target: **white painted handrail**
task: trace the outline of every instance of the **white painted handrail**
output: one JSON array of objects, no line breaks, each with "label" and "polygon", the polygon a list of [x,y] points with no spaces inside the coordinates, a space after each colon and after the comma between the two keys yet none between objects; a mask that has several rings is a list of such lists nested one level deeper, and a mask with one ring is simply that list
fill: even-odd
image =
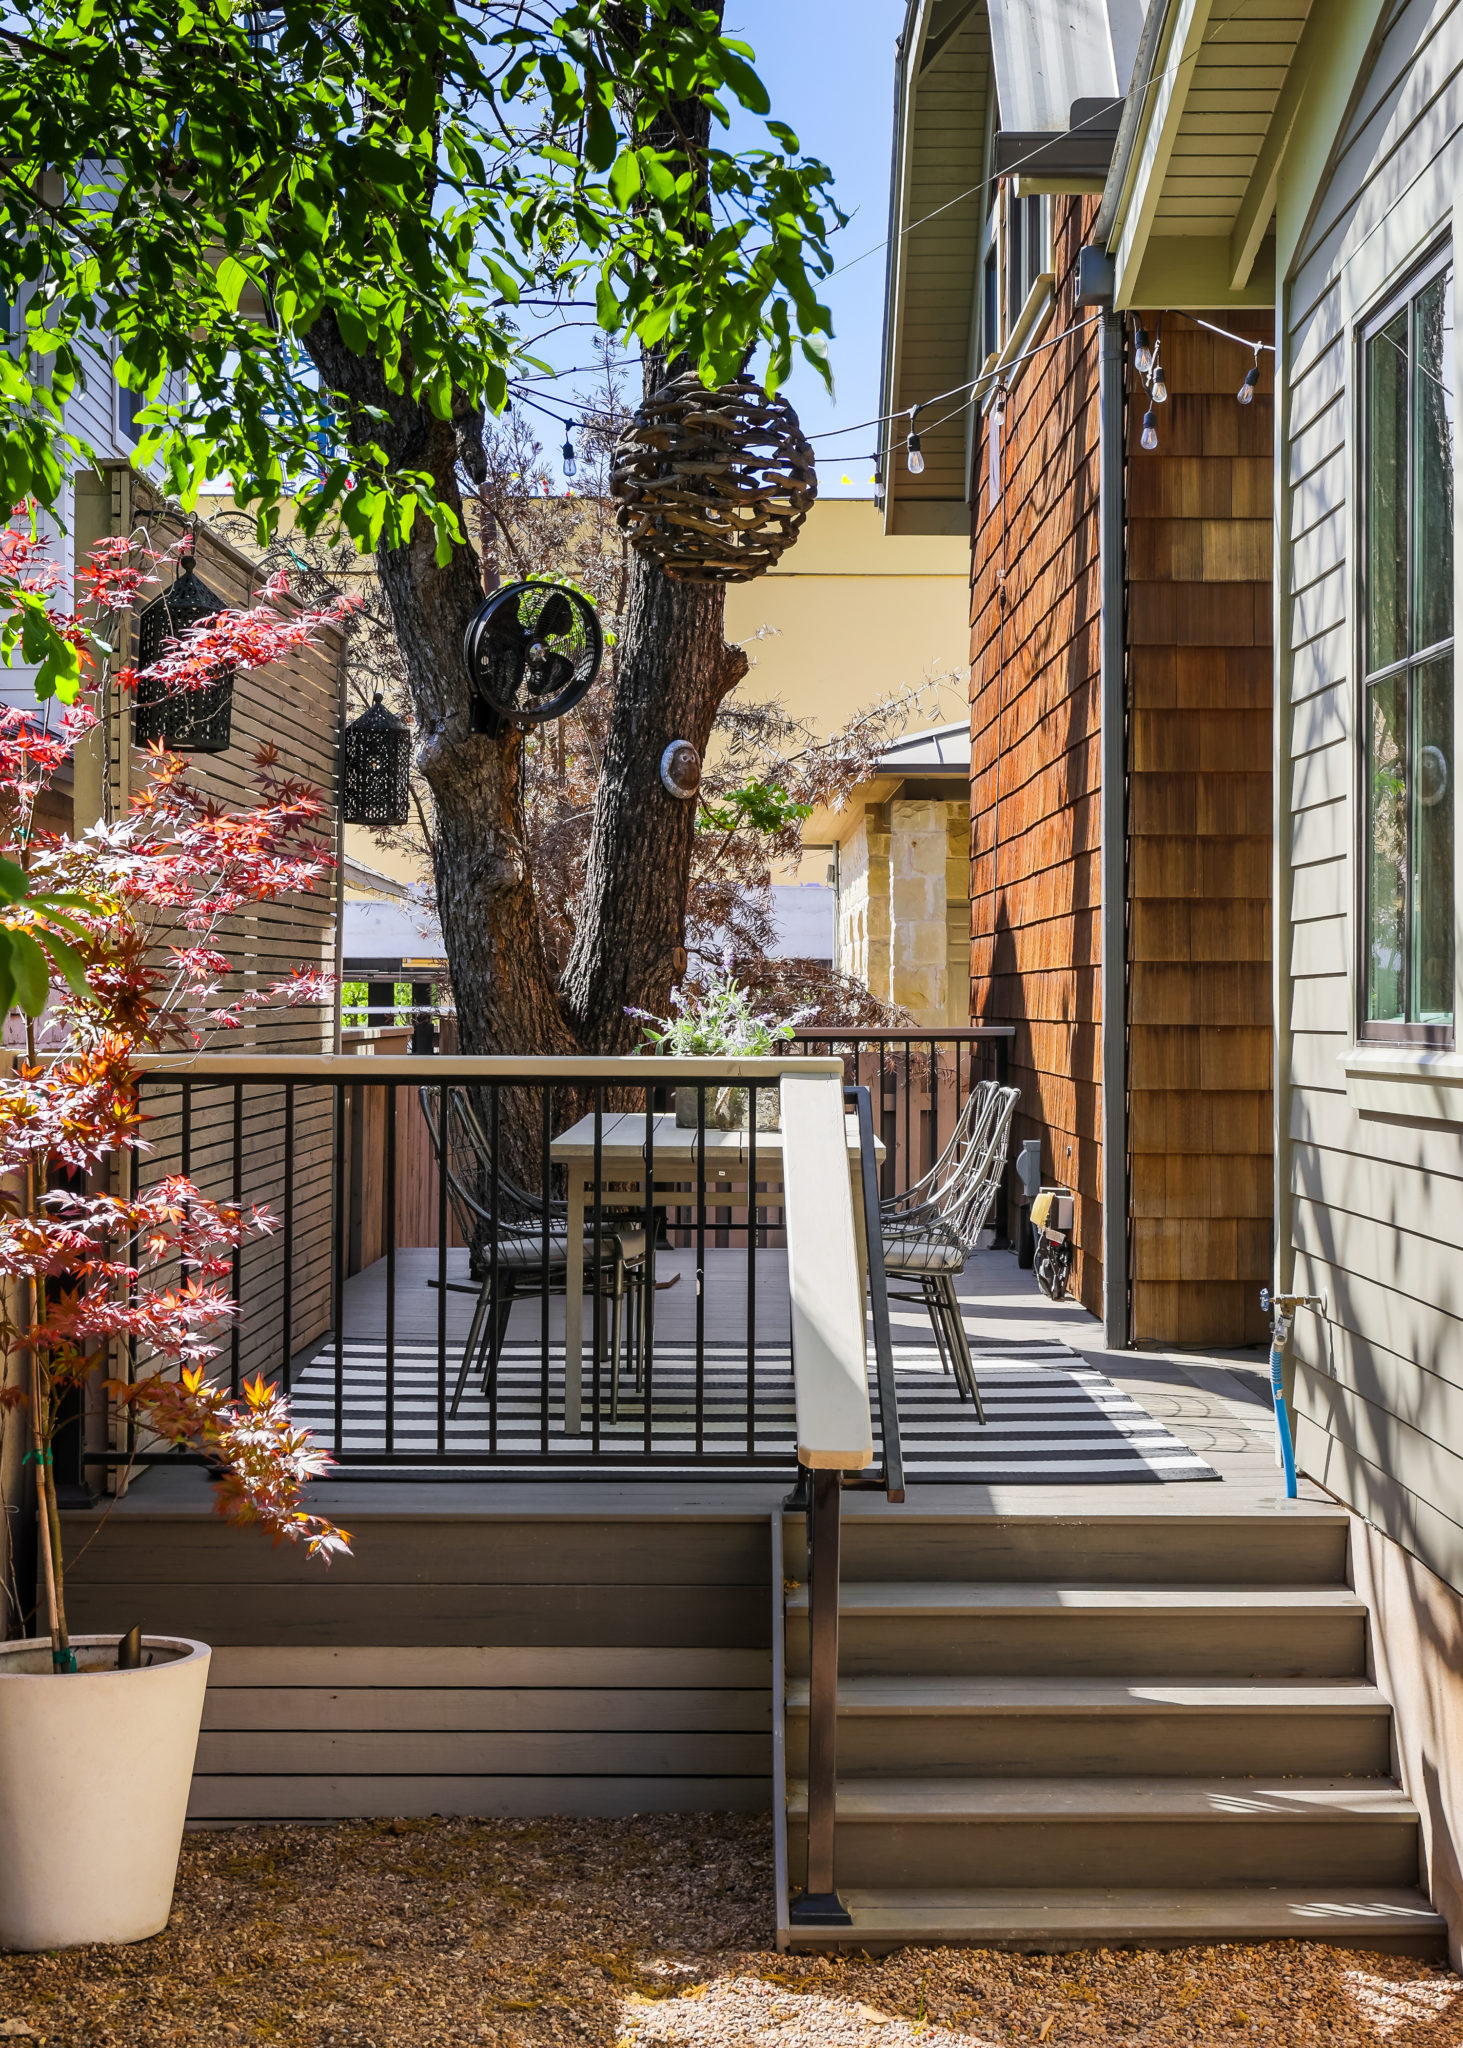
[{"label": "white painted handrail", "polygon": [[863,1287],[857,1251],[841,1073],[819,1071],[823,1063],[809,1061],[782,1076],[783,1173],[799,1463],[814,1469],[855,1471],[873,1464],[873,1443],[866,1368]]}]

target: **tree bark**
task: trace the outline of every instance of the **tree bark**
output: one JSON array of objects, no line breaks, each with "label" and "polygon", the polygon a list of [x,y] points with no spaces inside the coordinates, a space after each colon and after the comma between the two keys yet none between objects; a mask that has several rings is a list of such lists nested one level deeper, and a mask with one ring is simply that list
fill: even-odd
[{"label": "tree bark", "polygon": [[597,788],[585,883],[574,943],[561,985],[565,1006],[583,1042],[607,1053],[626,1050],[641,1037],[641,1026],[625,1014],[629,1006],[664,1013],[670,989],[684,970],[685,917],[697,805],[669,794],[660,780],[660,758],[672,739],[686,739],[703,755],[721,698],[747,673],[747,656],[724,643],[724,587],[675,582],[639,556],[634,566],[606,751]]},{"label": "tree bark", "polygon": [[[724,588],[676,582],[641,557],[634,560],[605,760],[597,791],[576,937],[560,988],[555,988],[540,935],[524,822],[522,736],[512,731],[494,739],[470,730],[471,697],[462,650],[464,630],[483,595],[478,561],[466,543],[439,569],[429,527],[401,548],[378,552],[379,571],[403,657],[420,735],[419,761],[434,798],[433,853],[437,900],[465,1053],[623,1052],[641,1036],[626,1008],[662,1010],[681,971],[696,804],[670,796],[660,781],[660,757],[671,739],[687,739],[704,755],[717,706],[747,671],[746,655],[724,645]],[[375,432],[394,464],[428,473],[440,501],[462,516],[457,463],[481,467],[481,411],[465,403],[460,432],[419,404],[389,393],[378,361],[351,353],[331,318],[311,331],[306,344],[326,384],[356,408],[376,408]],[[709,134],[709,113],[698,100],[673,106],[656,128],[657,141],[695,156]],[[675,368],[647,355],[647,388]],[[623,33],[633,35],[633,7],[621,7]]]}]

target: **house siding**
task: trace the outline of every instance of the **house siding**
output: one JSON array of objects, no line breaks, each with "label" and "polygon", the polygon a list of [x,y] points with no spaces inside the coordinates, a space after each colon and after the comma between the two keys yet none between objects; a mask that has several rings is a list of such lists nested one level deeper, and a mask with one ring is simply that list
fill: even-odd
[{"label": "house siding", "polygon": [[[1267,356],[1253,403],[1242,409],[1234,396],[1249,361],[1231,344],[1175,315],[1163,323],[1161,349],[1171,398],[1158,412],[1159,447],[1141,449],[1142,393],[1135,380],[1129,403],[1128,509],[1129,781],[1128,1053],[1131,1331],[1134,1341],[1233,1346],[1264,1340],[1260,1293],[1270,1274],[1272,1225],[1272,1001],[1270,978],[1272,651],[1271,619],[1272,377]],[[1267,315],[1228,323],[1261,341],[1273,338]],[[1152,313],[1139,316],[1151,335],[1158,326]]]},{"label": "house siding", "polygon": [[1288,749],[1287,845],[1278,880],[1288,943],[1281,1047],[1289,1095],[1286,1241],[1297,1287],[1327,1296],[1327,1316],[1300,1315],[1295,1326],[1297,1445],[1301,1466],[1456,1589],[1463,1585],[1463,1286],[1457,1259],[1457,1218],[1463,1211],[1463,1136],[1457,1128],[1357,1110],[1347,1098],[1343,1057],[1356,1038],[1358,778],[1357,578],[1353,440],[1360,322],[1442,241],[1463,175],[1463,21],[1456,7],[1417,0],[1396,9],[1376,41],[1287,270],[1284,299],[1289,408],[1279,454],[1287,494],[1279,533],[1287,709],[1280,740]]},{"label": "house siding", "polygon": [[[988,417],[978,434],[973,511],[971,873],[971,1010],[976,1023],[1015,1025],[1008,1074],[1021,1091],[1011,1145],[1040,1138],[1043,1171],[1076,1191],[1075,1293],[1095,1312],[1101,1307],[1100,916],[1098,329],[1094,322],[1032,359],[1009,395],[1005,416],[1002,493],[991,499]],[[1070,309],[1076,260],[1094,205],[1086,199],[1053,201],[1057,307]]]}]

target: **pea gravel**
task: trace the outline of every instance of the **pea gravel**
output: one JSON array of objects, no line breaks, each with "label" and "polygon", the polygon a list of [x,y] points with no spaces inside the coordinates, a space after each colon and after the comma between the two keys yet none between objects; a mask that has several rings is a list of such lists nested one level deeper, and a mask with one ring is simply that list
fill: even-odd
[{"label": "pea gravel", "polygon": [[884,1958],[780,1958],[772,1942],[770,1824],[761,1816],[652,1817],[610,1821],[397,1820],[317,1828],[265,1827],[191,1834],[186,1840],[172,1919],[163,1936],[131,1947],[0,1957],[0,2037],[87,2048],[240,2048],[266,2042],[297,2048],[438,2048],[468,2043],[520,2048],[588,2042],[602,2048],[977,2048],[1013,2042],[1077,2048],[1256,2042],[1271,2048],[1439,2048],[1463,2041],[1463,1981],[1436,1965],[1302,1944],[1032,1957],[971,1950],[909,1950]]}]

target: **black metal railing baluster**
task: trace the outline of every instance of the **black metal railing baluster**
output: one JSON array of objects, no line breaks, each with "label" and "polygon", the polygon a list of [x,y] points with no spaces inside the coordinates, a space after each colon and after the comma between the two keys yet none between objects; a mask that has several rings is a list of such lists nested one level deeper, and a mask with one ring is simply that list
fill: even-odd
[{"label": "black metal railing baluster", "polygon": [[385,1150],[384,1254],[386,1262],[385,1291],[386,1307],[384,1448],[388,1459],[395,1454],[396,1286],[397,1215],[397,1131],[398,1089],[395,1082],[388,1084],[386,1096]]},{"label": "black metal railing baluster", "polygon": [[499,1334],[503,1322],[498,1296],[500,1282],[499,1263],[499,1246],[501,1203],[499,1158],[500,1152],[500,1084],[495,1080],[491,1083],[490,1106],[490,1197],[489,1280],[490,1324],[487,1341],[490,1345],[489,1410],[489,1457],[496,1457],[498,1451],[499,1375],[502,1368],[502,1349]]},{"label": "black metal railing baluster", "polygon": [[695,1249],[696,1253],[695,1348],[695,1453],[699,1458],[704,1452],[705,1402],[705,1260],[706,1200],[706,1085],[697,1083],[697,1195]]},{"label": "black metal railing baluster", "polygon": [[295,1082],[290,1080],[285,1083],[284,1121],[283,1271],[282,1280],[283,1303],[282,1374],[284,1389],[288,1394],[292,1383],[293,1348],[294,1240],[295,1110]]},{"label": "black metal railing baluster", "polygon": [[346,1141],[345,1084],[337,1082],[334,1086],[334,1172],[332,1268],[332,1327],[334,1343],[334,1379],[333,1412],[334,1449],[338,1459],[344,1447],[344,1293],[349,1190],[346,1184]]},{"label": "black metal railing baluster", "polygon": [[231,1292],[235,1307],[230,1330],[230,1386],[233,1397],[239,1394],[243,1310],[242,1287],[242,1214],[243,1082],[236,1080],[233,1085],[232,1141],[233,1145],[232,1202],[240,1220],[240,1237],[231,1254]]},{"label": "black metal railing baluster", "polygon": [[645,1274],[643,1324],[643,1453],[648,1458],[653,1454],[654,1349],[655,1327],[655,1263],[656,1229],[654,1198],[655,1115],[653,1089],[646,1087],[644,1166],[645,1224]]},{"label": "black metal railing baluster", "polygon": [[756,1457],[756,1278],[757,1256],[757,1084],[753,1083],[749,1089],[749,1112],[747,1190],[746,1393],[746,1442],[748,1459]]},{"label": "black metal railing baluster", "polygon": [[[541,1225],[540,1322],[541,1355],[540,1418],[540,1454],[548,1456],[550,1436],[550,1319],[549,1294],[551,1230],[550,1225],[550,1207],[552,1187],[551,1131],[552,1095],[547,1084],[542,1089]],[[570,1428],[567,1370],[569,1331],[566,1299],[565,1350],[564,1428],[567,1435]]]},{"label": "black metal railing baluster", "polygon": [[[593,1267],[594,1277],[592,1424],[592,1452],[597,1458],[600,1453],[602,1329],[603,1207],[603,1086],[596,1084],[594,1095],[593,1177],[592,1188],[594,1207],[593,1234]],[[610,1370],[613,1381],[618,1375],[618,1357],[624,1276],[622,1267],[617,1264],[615,1277],[617,1289],[612,1327]],[[568,1336],[566,1320],[566,1356]]]},{"label": "black metal railing baluster", "polygon": [[437,1197],[437,1300],[436,1455],[440,1460],[446,1456],[447,1390],[447,1334],[449,1206],[448,1202],[449,1151],[451,1140],[449,1090],[446,1084],[440,1084],[437,1091],[439,1143],[437,1149],[438,1180]]}]

